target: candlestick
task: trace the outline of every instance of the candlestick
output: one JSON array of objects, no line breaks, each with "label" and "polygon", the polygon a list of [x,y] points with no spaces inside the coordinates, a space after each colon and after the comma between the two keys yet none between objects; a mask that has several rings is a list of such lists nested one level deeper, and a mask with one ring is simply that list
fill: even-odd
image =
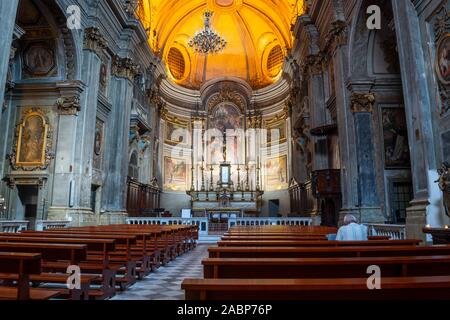
[{"label": "candlestick", "polygon": [[211,174],[210,179],[210,191],[214,191],[213,173],[214,171],[213,165],[211,165],[210,170]]},{"label": "candlestick", "polygon": [[192,177],[191,182],[191,191],[195,191],[194,178],[194,166],[192,163],[191,172]]},{"label": "candlestick", "polygon": [[249,168],[247,164],[246,169],[246,180],[245,191],[249,191],[250,190],[249,181]]},{"label": "candlestick", "polygon": [[237,173],[238,171],[238,178],[237,178],[238,180],[237,191],[241,191],[241,185],[240,178],[240,174],[241,168],[240,170],[240,166],[238,163]]},{"label": "candlestick", "polygon": [[202,160],[201,172],[202,178],[201,176],[202,182],[201,187],[201,191],[205,191],[206,190],[205,185],[205,179],[204,172],[205,170],[203,161]]},{"label": "candlestick", "polygon": [[260,191],[260,163],[258,159],[256,170],[256,180],[257,178],[256,185],[256,191]]}]

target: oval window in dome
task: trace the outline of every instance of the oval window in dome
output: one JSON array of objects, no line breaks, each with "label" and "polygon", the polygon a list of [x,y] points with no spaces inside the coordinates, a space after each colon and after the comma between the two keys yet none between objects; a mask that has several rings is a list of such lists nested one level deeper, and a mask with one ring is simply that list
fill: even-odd
[{"label": "oval window in dome", "polygon": [[169,50],[168,57],[168,64],[170,72],[174,79],[179,80],[183,79],[186,69],[186,65],[185,60],[183,55],[179,49],[173,47]]},{"label": "oval window in dome", "polygon": [[267,68],[268,76],[272,78],[278,76],[281,70],[283,65],[284,59],[283,51],[280,45],[275,45],[271,50],[268,56],[267,63]]}]

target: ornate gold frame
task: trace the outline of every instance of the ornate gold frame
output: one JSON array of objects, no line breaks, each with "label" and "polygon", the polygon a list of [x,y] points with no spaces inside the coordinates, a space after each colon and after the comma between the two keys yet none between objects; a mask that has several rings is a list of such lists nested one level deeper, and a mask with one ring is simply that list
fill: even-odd
[{"label": "ornate gold frame", "polygon": [[[18,125],[15,158],[13,162],[16,168],[36,168],[45,169],[48,165],[47,157],[48,153],[48,143],[49,127],[48,120],[42,111],[38,109],[34,108],[23,112],[22,120],[20,124]],[[33,116],[37,116],[42,119],[43,126],[44,128],[43,141],[41,153],[41,160],[38,162],[20,162],[20,157],[22,150],[22,133],[28,119]]]},{"label": "ornate gold frame", "polygon": [[450,81],[446,81],[442,76],[439,64],[439,58],[440,60],[439,54],[441,47],[444,43],[444,42],[450,38],[450,33],[445,33],[438,41],[436,45],[436,56],[434,66],[435,64],[435,70],[438,80],[444,85],[449,85],[450,83]]}]

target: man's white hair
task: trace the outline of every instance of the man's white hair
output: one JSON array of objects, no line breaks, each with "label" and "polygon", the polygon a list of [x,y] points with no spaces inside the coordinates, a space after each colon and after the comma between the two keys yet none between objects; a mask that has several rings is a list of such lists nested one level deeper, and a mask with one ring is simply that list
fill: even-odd
[{"label": "man's white hair", "polygon": [[346,214],[344,218],[344,225],[347,225],[351,223],[358,223],[358,222],[357,218],[353,215],[349,214]]}]

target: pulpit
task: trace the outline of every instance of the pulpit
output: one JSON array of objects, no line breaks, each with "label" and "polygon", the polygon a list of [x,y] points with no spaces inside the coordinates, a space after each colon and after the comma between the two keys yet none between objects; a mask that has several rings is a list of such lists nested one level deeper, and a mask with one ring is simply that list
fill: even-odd
[{"label": "pulpit", "polygon": [[338,222],[338,216],[341,205],[340,170],[335,170],[330,169],[326,170],[318,170],[313,172],[312,177],[312,183],[313,195],[318,201],[319,206],[318,206],[321,213],[322,225],[333,227],[337,226]]}]

